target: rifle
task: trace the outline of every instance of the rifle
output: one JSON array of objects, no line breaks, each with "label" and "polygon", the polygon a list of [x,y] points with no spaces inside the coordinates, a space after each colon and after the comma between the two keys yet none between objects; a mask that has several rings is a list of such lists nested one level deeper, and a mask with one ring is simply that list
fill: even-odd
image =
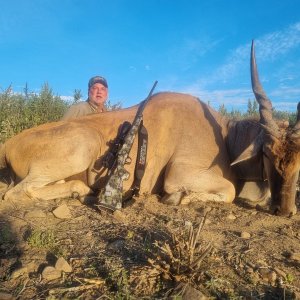
[{"label": "rifle", "polygon": [[124,140],[131,127],[132,126],[130,122],[126,121],[118,128],[118,133],[115,139],[109,142],[109,150],[105,155],[104,153],[103,162],[103,168],[108,169],[108,173],[107,175],[109,176],[111,171],[113,168],[117,158],[120,149],[124,143]]},{"label": "rifle", "polygon": [[156,80],[146,99],[142,101],[139,107],[136,115],[131,127],[125,137],[122,145],[118,151],[117,157],[113,163],[111,168],[108,173],[109,178],[104,188],[100,192],[98,198],[98,202],[96,206],[101,210],[101,208],[103,209],[114,211],[122,208],[123,182],[124,180],[128,180],[130,174],[124,167],[124,165],[130,163],[129,159],[129,154],[133,144],[136,135],[142,122],[143,118],[143,111],[146,105],[150,99],[155,88],[157,84]]}]

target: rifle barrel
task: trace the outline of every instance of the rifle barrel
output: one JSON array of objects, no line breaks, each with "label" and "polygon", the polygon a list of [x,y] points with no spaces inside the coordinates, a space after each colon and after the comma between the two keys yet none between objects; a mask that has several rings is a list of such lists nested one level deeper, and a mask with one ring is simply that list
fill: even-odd
[{"label": "rifle barrel", "polygon": [[145,106],[151,97],[154,90],[158,82],[157,80],[156,80],[153,85],[147,97],[141,104],[138,110],[138,113],[136,117],[141,117]]}]

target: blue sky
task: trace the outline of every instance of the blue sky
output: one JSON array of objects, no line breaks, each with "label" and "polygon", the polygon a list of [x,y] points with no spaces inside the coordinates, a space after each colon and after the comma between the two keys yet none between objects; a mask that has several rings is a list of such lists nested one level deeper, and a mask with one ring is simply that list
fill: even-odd
[{"label": "blue sky", "polygon": [[300,99],[300,0],[181,0],[91,0],[87,1],[71,0],[22,0],[8,1],[0,0],[0,90],[4,90],[11,84],[15,92],[21,92],[27,82],[30,91],[38,92],[44,82],[48,82],[54,93],[66,98],[71,98],[75,89],[80,89],[85,99],[87,94],[87,82],[91,76],[101,75],[107,78],[109,86],[109,97],[112,103],[121,101],[124,108],[142,101],[148,93],[154,81],[158,80],[157,91],[173,91],[190,93],[217,108],[224,103],[229,110],[245,108],[248,100],[254,98],[250,86],[249,61],[251,40],[255,39],[258,66],[262,83],[275,108],[283,110],[296,110],[296,104]]}]

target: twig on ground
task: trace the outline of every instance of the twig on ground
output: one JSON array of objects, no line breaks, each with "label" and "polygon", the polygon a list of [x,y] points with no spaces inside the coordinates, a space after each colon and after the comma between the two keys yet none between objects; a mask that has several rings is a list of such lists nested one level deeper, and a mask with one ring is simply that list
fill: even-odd
[{"label": "twig on ground", "polygon": [[97,278],[87,278],[75,277],[75,281],[76,280],[81,283],[84,282],[96,285],[101,285],[105,283],[105,280]]},{"label": "twig on ground", "polygon": [[20,290],[16,296],[17,300],[21,294],[26,288],[27,284],[29,280],[30,279],[26,279],[23,284],[23,286],[21,290]]},{"label": "twig on ground", "polygon": [[75,292],[82,291],[94,288],[98,286],[98,284],[91,284],[87,285],[83,285],[75,287],[65,288],[56,288],[49,290],[49,295],[62,294],[68,292]]}]

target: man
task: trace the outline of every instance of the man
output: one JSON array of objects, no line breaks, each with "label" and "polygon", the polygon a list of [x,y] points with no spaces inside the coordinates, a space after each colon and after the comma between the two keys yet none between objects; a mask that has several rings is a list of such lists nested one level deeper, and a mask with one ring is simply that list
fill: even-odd
[{"label": "man", "polygon": [[88,85],[88,100],[80,102],[73,105],[69,108],[62,118],[62,120],[66,120],[86,115],[105,111],[105,103],[108,97],[108,86],[107,82],[105,78],[100,76],[95,76],[90,79]]}]

